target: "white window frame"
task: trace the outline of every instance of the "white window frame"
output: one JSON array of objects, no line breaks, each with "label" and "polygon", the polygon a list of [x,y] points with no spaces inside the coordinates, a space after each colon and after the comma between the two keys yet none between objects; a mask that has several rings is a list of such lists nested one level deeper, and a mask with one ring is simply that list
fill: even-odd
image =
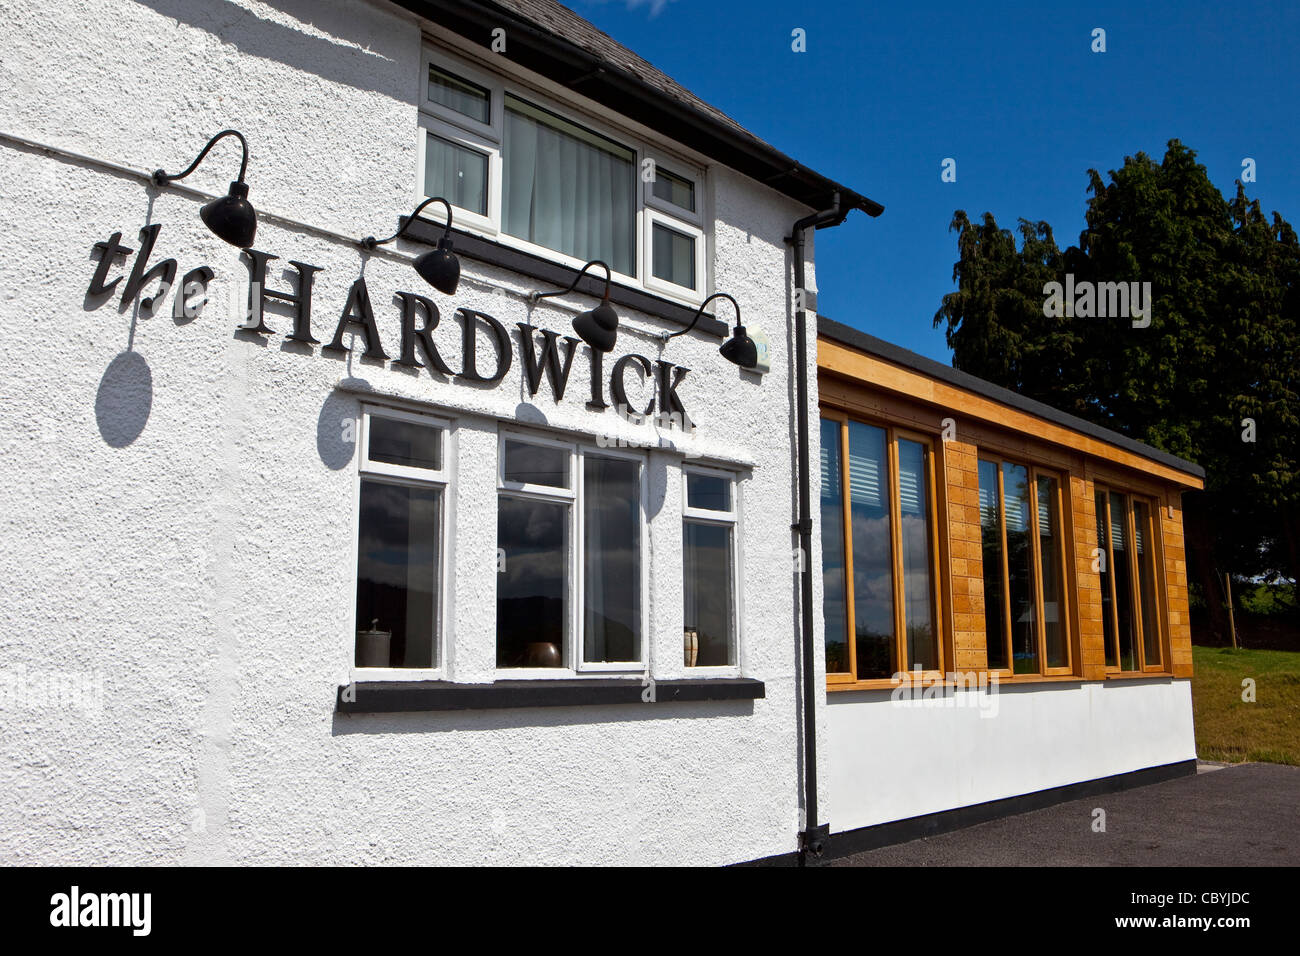
[{"label": "white window frame", "polygon": [[[450,593],[450,559],[452,540],[450,513],[455,482],[455,422],[449,419],[380,405],[362,404],[356,435],[359,444],[357,476],[352,518],[352,544],[353,586],[351,590],[349,619],[353,622],[348,645],[350,682],[385,681],[413,681],[442,679],[446,670],[445,623],[447,616],[446,604]],[[357,597],[356,579],[360,540],[360,496],[362,482],[368,479],[396,485],[437,488],[441,494],[438,534],[438,566],[435,571],[435,604],[433,650],[435,667],[430,668],[380,668],[360,667],[356,665]],[[440,469],[428,469],[371,460],[369,456],[370,421],[374,417],[392,419],[440,429]]]},{"label": "white window frame", "polygon": [[[581,440],[566,440],[513,430],[501,430],[498,438],[497,495],[565,503],[569,510],[567,530],[569,545],[565,560],[567,574],[565,591],[566,607],[563,659],[566,663],[560,667],[534,667],[496,668],[495,679],[500,680],[568,679],[616,674],[645,674],[650,639],[647,497],[647,457],[642,453],[602,448]],[[585,595],[582,571],[584,480],[584,459],[589,456],[635,461],[638,465],[639,487],[639,529],[640,611],[639,660],[626,662],[584,662],[583,657],[583,612]],[[510,441],[566,449],[569,455],[569,489],[549,486],[504,481],[505,441]]]},{"label": "white window frame", "polygon": [[652,150],[646,150],[640,158],[643,163],[647,158],[654,161],[657,174],[660,168],[678,178],[690,181],[694,188],[695,210],[691,211],[656,196],[653,191],[654,181],[642,181],[643,202],[647,208],[658,210],[670,219],[697,226],[702,226],[703,187],[703,177],[698,169],[678,162]]},{"label": "white window frame", "polygon": [[[500,148],[493,142],[468,132],[460,127],[421,113],[419,118],[418,163],[419,192],[423,198],[429,198],[424,191],[424,175],[429,134],[485,155],[487,160],[487,180],[486,185],[487,215],[459,206],[453,206],[453,225],[468,226],[491,236],[498,236],[501,217],[501,190],[493,186],[500,183],[502,172],[502,160]],[[445,208],[435,206],[434,220],[441,222]]]},{"label": "white window frame", "polygon": [[[703,280],[706,257],[706,242],[704,232],[697,227],[665,215],[656,209],[646,208],[644,216],[644,233],[642,243],[645,261],[643,267],[646,289],[670,295],[699,294]],[[653,231],[656,223],[691,238],[694,244],[694,271],[697,288],[691,289],[655,276],[653,268]],[[700,293],[699,300],[705,297]]]},{"label": "white window frame", "polygon": [[[704,301],[711,287],[709,248],[704,216],[706,177],[694,164],[677,160],[636,137],[519,82],[486,73],[434,45],[426,38],[422,53],[419,92],[419,140],[414,194],[417,202],[430,197],[424,191],[425,156],[428,132],[488,155],[488,215],[454,206],[454,224],[504,245],[578,270],[585,264],[583,260],[505,233],[502,227],[503,170],[502,149],[506,95],[510,94],[616,143],[633,152],[633,175],[638,188],[633,188],[635,249],[631,264],[637,275],[612,271],[612,281],[695,307]],[[648,221],[654,214],[666,225],[696,238],[696,288],[692,290],[653,278],[651,271],[650,228]],[[427,99],[427,74],[430,65],[490,91],[490,127]],[[653,196],[652,184],[641,180],[641,168],[647,158],[671,173],[694,182],[696,205],[694,213]]]},{"label": "white window frame", "polygon": [[[499,80],[466,64],[451,61],[435,53],[429,46],[425,45],[422,52],[421,69],[417,101],[421,112],[431,114],[454,126],[458,126],[491,142],[499,142],[504,98]],[[428,77],[431,66],[487,91],[489,95],[489,122],[485,124],[455,110],[435,102],[428,97]]]},{"label": "white window frame", "polygon": [[[723,665],[684,667],[685,672],[693,677],[740,677],[742,670],[743,627],[743,599],[741,587],[743,580],[740,527],[742,511],[740,476],[731,471],[696,465],[682,467],[681,486],[681,502],[683,533],[687,521],[730,527],[732,563],[731,573],[732,593],[731,609],[732,621],[730,654],[733,664]],[[727,512],[689,507],[688,478],[691,474],[722,479],[729,484],[731,508]],[[683,589],[683,628],[684,632],[684,604],[685,594]],[[683,562],[685,549],[683,544]]]}]

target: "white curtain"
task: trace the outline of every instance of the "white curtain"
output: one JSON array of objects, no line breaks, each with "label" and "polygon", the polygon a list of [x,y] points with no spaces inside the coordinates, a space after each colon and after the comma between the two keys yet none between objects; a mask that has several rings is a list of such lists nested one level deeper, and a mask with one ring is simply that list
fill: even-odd
[{"label": "white curtain", "polygon": [[449,200],[455,206],[485,215],[487,211],[486,187],[488,164],[486,155],[449,142],[428,133],[425,158],[425,195],[440,196]]},{"label": "white curtain", "polygon": [[601,259],[623,274],[634,274],[634,165],[631,151],[612,152],[620,147],[600,148],[598,138],[561,122],[542,119],[544,115],[522,104],[513,103],[505,110],[502,230],[509,234],[584,260]]}]

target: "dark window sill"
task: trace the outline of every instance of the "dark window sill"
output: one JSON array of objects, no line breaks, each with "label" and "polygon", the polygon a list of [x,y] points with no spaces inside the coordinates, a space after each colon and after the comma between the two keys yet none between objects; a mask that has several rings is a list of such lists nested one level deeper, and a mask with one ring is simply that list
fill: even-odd
[{"label": "dark window sill", "polygon": [[[453,249],[459,255],[478,260],[540,281],[544,286],[537,291],[557,291],[568,287],[580,270],[452,228]],[[688,326],[696,310],[648,292],[616,283],[611,284],[611,302],[660,318],[674,330]],[[445,227],[418,217],[404,235],[413,240],[435,245],[442,235]],[[695,325],[695,330],[720,339],[726,338],[730,326],[706,312]],[[604,289],[604,277],[598,268],[583,277],[576,287],[577,291],[600,299]],[[402,217],[399,225],[405,225],[410,217]]]},{"label": "dark window sill", "polygon": [[[592,679],[522,680],[501,681],[489,684],[460,684],[443,681],[358,682],[338,689],[336,706],[339,713],[379,713],[626,704],[660,705],[665,703],[762,699],[766,695],[763,681],[748,678],[684,679],[654,681],[652,685],[644,685],[640,679],[596,678]],[[653,700],[645,699],[652,686]]]}]

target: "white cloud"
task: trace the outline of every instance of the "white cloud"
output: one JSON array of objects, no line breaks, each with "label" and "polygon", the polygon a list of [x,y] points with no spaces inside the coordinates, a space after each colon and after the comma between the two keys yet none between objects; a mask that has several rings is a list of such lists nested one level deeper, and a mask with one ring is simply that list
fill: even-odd
[{"label": "white cloud", "polygon": [[670,4],[677,0],[586,0],[590,3],[601,4],[611,2],[621,2],[631,11],[643,8],[648,8],[649,18],[654,19]]}]

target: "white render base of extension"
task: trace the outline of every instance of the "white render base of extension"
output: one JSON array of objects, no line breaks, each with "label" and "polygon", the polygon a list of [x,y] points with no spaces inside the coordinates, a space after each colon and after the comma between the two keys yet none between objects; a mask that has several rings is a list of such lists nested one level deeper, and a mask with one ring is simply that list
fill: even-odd
[{"label": "white render base of extension", "polygon": [[963,691],[933,700],[893,701],[890,691],[839,692],[828,694],[828,745],[821,764],[829,801],[829,821],[834,834],[1196,758],[1189,680],[1160,678],[1022,685],[1004,684],[995,689]]}]

